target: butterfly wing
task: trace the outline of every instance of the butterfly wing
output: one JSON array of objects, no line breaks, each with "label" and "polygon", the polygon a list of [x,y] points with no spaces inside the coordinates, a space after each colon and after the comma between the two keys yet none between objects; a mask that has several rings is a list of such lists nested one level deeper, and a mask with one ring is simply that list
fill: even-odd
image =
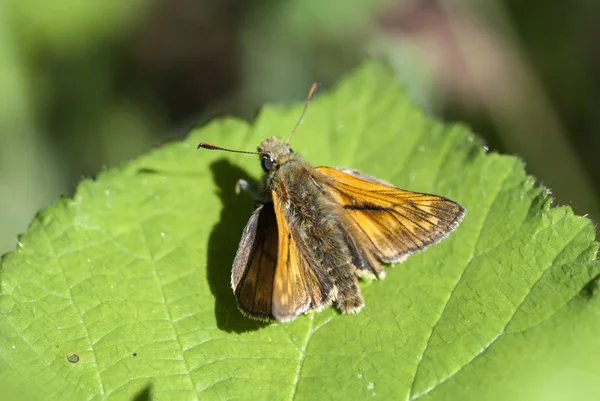
[{"label": "butterfly wing", "polygon": [[299,233],[293,230],[289,223],[282,200],[276,191],[272,191],[272,195],[279,233],[279,255],[273,285],[273,293],[272,314],[275,319],[281,321],[290,321],[300,314],[312,309],[319,309],[330,303],[333,296],[334,287],[329,278],[319,272],[308,260],[305,247],[298,243]]},{"label": "butterfly wing", "polygon": [[[349,170],[340,170],[327,167],[318,167],[317,171],[324,175],[318,182],[344,210],[343,217],[355,244],[363,244],[368,250],[367,255],[372,254],[381,262],[390,263],[401,261],[409,255],[441,240],[456,228],[464,216],[466,210],[457,203],[439,196],[402,190],[391,186],[377,179]],[[373,266],[377,273],[378,268]]]},{"label": "butterfly wing", "polygon": [[311,309],[317,309],[331,302],[333,286],[326,277],[317,277],[317,272],[311,267],[297,242],[284,215],[280,199],[273,190],[272,195],[273,202],[268,202],[260,207],[254,212],[244,230],[232,270],[232,286],[240,308],[246,314],[259,319],[274,319],[280,321],[288,321]]},{"label": "butterfly wing", "polygon": [[271,307],[273,287],[273,279],[277,262],[278,232],[273,203],[267,202],[256,209],[250,218],[244,230],[233,265],[231,283],[240,308],[243,312],[255,318],[268,320],[271,316]]}]

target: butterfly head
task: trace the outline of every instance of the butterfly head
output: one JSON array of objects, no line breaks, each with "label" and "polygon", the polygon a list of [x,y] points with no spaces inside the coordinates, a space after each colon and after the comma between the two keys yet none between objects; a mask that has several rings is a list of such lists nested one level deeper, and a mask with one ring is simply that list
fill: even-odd
[{"label": "butterfly head", "polygon": [[266,173],[279,169],[279,167],[295,157],[294,153],[287,143],[276,137],[271,137],[264,140],[258,147],[258,152],[261,162],[261,166]]}]

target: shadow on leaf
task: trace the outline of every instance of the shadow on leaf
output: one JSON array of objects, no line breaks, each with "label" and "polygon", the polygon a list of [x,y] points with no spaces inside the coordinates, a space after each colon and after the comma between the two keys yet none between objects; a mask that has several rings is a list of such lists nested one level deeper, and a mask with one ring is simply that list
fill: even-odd
[{"label": "shadow on leaf", "polygon": [[582,289],[580,293],[585,299],[589,301],[593,297],[597,295],[598,293],[598,289],[600,281],[600,275],[597,275],[589,281]]},{"label": "shadow on leaf", "polygon": [[133,401],[150,401],[152,400],[151,393],[151,385],[148,385],[145,387],[140,391],[139,391],[133,399]]},{"label": "shadow on leaf", "polygon": [[207,278],[212,292],[216,299],[215,308],[216,319],[218,328],[225,331],[240,333],[259,329],[269,324],[244,317],[239,310],[230,284],[232,263],[244,228],[253,211],[254,205],[252,199],[247,195],[241,194],[236,196],[235,189],[236,182],[241,178],[246,180],[253,185],[257,185],[256,181],[243,170],[225,160],[219,160],[211,165],[211,169],[222,203],[222,208],[220,220],[211,233],[208,245]]}]

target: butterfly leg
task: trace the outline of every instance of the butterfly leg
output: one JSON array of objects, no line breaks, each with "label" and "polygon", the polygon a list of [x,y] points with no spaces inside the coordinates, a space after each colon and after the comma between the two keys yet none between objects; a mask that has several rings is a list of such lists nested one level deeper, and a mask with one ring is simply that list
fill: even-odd
[{"label": "butterfly leg", "polygon": [[249,193],[256,199],[261,201],[261,203],[264,203],[264,194],[262,190],[252,185],[243,179],[239,179],[236,184],[235,189],[236,195],[243,191]]}]

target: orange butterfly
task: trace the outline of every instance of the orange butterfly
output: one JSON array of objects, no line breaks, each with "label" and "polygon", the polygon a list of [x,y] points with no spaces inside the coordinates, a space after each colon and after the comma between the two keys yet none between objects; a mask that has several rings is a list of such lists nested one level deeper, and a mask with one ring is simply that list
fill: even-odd
[{"label": "orange butterfly", "polygon": [[[263,141],[257,149],[266,178],[263,203],[255,211],[244,229],[232,270],[232,287],[241,311],[250,317],[265,320],[290,321],[302,313],[314,310],[318,311],[334,302],[342,313],[354,313],[360,311],[364,304],[356,277],[382,278],[386,275],[380,264],[402,261],[411,254],[443,239],[456,228],[464,217],[465,209],[455,202],[439,196],[401,190],[381,180],[350,170],[311,166],[291,150],[288,143],[274,137]],[[203,143],[198,147],[242,153],[257,153],[231,150]],[[239,181],[241,187],[256,193],[245,181]],[[316,88],[313,84],[305,109]]]}]

